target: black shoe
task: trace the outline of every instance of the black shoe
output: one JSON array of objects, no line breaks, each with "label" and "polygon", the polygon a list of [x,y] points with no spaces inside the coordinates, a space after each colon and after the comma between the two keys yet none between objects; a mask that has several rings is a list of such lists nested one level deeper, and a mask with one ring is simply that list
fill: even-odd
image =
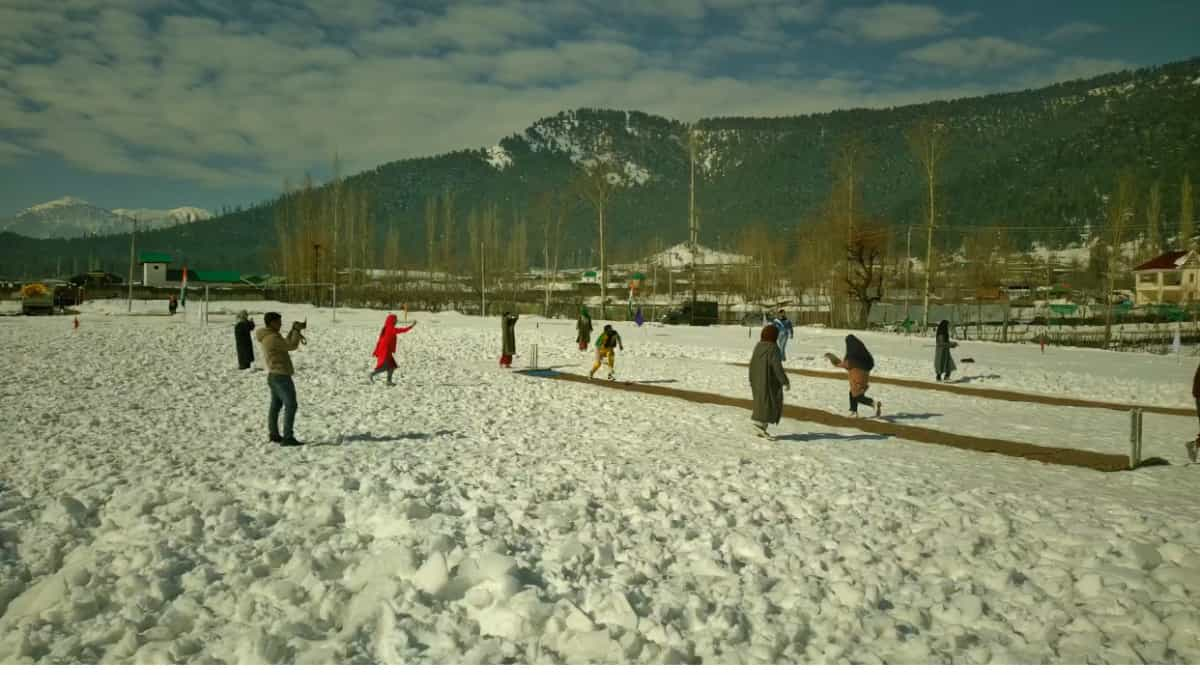
[{"label": "black shoe", "polygon": [[269,441],[273,443],[280,443],[284,441],[283,437],[277,434],[271,434],[269,437]]},{"label": "black shoe", "polygon": [[302,446],[305,444],[293,437],[286,437],[280,440],[280,445],[284,447],[297,447]]}]

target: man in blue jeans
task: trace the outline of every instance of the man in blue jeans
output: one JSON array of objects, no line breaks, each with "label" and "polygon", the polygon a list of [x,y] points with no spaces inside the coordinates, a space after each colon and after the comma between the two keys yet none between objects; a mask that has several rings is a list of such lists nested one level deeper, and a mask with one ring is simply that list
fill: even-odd
[{"label": "man in blue jeans", "polygon": [[[279,313],[269,312],[264,315],[265,326],[255,331],[256,338],[261,344],[268,371],[268,384],[271,395],[268,417],[269,440],[286,447],[293,447],[304,445],[294,437],[294,421],[298,405],[293,379],[294,371],[289,352],[297,349],[304,340],[302,331],[306,324],[294,322],[286,338],[281,334],[282,318]],[[284,415],[282,436],[279,429],[278,419],[281,409]]]}]

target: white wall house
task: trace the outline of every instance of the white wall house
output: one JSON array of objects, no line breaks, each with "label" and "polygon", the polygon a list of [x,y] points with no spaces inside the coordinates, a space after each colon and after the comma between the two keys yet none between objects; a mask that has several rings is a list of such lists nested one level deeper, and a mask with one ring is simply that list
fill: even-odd
[{"label": "white wall house", "polygon": [[143,275],[142,286],[162,286],[166,285],[167,279],[167,270],[171,261],[170,257],[164,254],[148,252],[140,255],[139,260],[143,268]]},{"label": "white wall house", "polygon": [[1134,269],[1136,288],[1136,304],[1183,304],[1200,300],[1200,255],[1195,251],[1171,251],[1143,263]]}]

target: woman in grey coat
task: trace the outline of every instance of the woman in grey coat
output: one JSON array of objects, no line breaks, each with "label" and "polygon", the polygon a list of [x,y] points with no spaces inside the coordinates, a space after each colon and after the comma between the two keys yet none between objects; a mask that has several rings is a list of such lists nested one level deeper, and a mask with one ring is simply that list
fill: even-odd
[{"label": "woman in grey coat", "polygon": [[769,438],[766,428],[768,424],[778,424],[782,416],[783,402],[783,390],[791,387],[786,373],[783,368],[781,356],[777,343],[779,328],[773,324],[769,324],[762,329],[760,342],[756,345],[750,362],[749,377],[753,398],[752,421],[759,436]]},{"label": "woman in grey coat", "polygon": [[957,347],[957,343],[950,339],[950,323],[944,319],[939,322],[936,332],[934,365],[937,381],[948,380],[952,372],[956,370],[956,365],[951,355],[951,349]]},{"label": "woman in grey coat", "polygon": [[519,317],[514,313],[507,312],[501,317],[502,337],[502,354],[500,358],[500,366],[507,368],[511,368],[512,360],[516,351],[515,342],[515,324]]}]

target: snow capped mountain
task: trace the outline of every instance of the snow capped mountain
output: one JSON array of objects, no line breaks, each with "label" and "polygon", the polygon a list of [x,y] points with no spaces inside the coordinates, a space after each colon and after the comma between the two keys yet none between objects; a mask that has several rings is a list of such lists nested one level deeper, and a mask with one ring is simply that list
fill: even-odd
[{"label": "snow capped mountain", "polygon": [[196,207],[185,206],[172,209],[163,210],[147,209],[113,209],[112,213],[130,218],[136,218],[140,228],[143,224],[153,227],[166,227],[211,218],[212,214],[206,210]]},{"label": "snow capped mountain", "polygon": [[213,215],[206,210],[195,207],[182,207],[165,210],[143,209],[120,209],[108,210],[74,197],[66,196],[55,200],[27,208],[10,218],[0,220],[0,232],[9,232],[38,239],[71,238],[91,235],[96,236],[127,233],[136,220],[139,229],[160,229],[209,218]]}]

